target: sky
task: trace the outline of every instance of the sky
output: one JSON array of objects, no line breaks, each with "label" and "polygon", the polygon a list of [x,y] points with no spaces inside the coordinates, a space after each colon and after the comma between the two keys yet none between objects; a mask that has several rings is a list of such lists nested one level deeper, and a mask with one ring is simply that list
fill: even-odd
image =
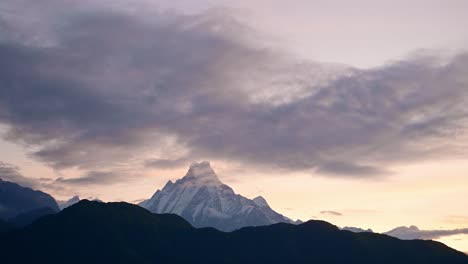
[{"label": "sky", "polygon": [[446,0],[378,1],[295,0],[289,1],[197,1],[101,0],[97,1],[45,0],[3,0],[0,6],[0,177],[50,193],[60,201],[75,195],[109,201],[138,201],[149,197],[167,181],[182,177],[192,161],[209,160],[222,180],[246,197],[264,196],[272,208],[292,218],[326,220],[340,226],[354,226],[383,232],[399,226],[415,225],[428,234],[440,234],[439,230],[451,230],[451,236],[431,236],[462,251],[468,252],[468,209],[465,202],[468,192],[468,60],[467,1]]}]

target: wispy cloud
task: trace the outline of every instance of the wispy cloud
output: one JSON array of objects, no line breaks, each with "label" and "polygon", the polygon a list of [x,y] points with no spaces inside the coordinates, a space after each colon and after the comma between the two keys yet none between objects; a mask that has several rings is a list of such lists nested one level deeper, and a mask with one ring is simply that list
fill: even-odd
[{"label": "wispy cloud", "polygon": [[14,182],[27,187],[32,187],[30,188],[37,186],[37,182],[36,180],[25,177],[19,172],[19,168],[10,164],[6,163],[0,161],[0,179],[7,181]]},{"label": "wispy cloud", "polygon": [[335,211],[321,211],[320,213],[325,215],[338,216],[343,216],[343,214],[339,212]]},{"label": "wispy cloud", "polygon": [[0,179],[7,181],[16,183],[22,186],[27,187],[38,190],[52,190],[57,193],[61,193],[66,192],[62,186],[56,185],[52,179],[46,178],[33,178],[25,176],[20,172],[19,168],[11,164],[5,163],[0,160]]},{"label": "wispy cloud", "polygon": [[185,166],[191,163],[190,159],[186,158],[178,158],[176,159],[149,159],[145,161],[145,166],[148,167],[161,168],[159,169],[173,168],[178,167]]},{"label": "wispy cloud", "polygon": [[65,178],[61,177],[56,179],[55,183],[59,184],[72,185],[82,185],[86,186],[93,185],[99,185],[106,184],[106,185],[115,183],[119,181],[123,174],[112,172],[95,171],[91,171],[80,177],[76,178]]}]

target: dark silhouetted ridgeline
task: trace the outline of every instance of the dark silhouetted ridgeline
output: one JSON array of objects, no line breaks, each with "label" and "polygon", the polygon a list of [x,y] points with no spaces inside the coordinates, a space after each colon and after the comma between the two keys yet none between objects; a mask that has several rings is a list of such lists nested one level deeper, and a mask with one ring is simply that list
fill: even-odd
[{"label": "dark silhouetted ridgeline", "polygon": [[435,263],[442,264],[468,263],[468,256],[438,242],[428,241],[404,241],[384,235],[369,233],[355,233],[340,230],[335,226],[322,221],[310,221],[300,225],[281,224],[259,227],[250,227],[227,233],[211,228],[196,229],[179,216],[167,214],[154,214],[141,207],[125,203],[107,203],[92,202],[84,200],[54,215],[45,216],[25,228],[0,234],[1,264],[38,263],[101,263],[257,263],[377,263],[414,264]]}]

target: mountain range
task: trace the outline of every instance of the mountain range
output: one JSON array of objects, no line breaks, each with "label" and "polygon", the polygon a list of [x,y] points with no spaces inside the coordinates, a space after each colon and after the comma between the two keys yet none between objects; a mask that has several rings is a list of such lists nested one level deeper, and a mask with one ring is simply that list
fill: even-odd
[{"label": "mountain range", "polygon": [[339,228],[323,221],[296,222],[272,210],[264,198],[249,199],[238,194],[220,181],[208,162],[192,163],[184,177],[174,182],[169,181],[163,189],[158,191],[149,199],[143,202],[139,206],[125,203],[104,203],[100,201],[80,200],[78,195],[67,201],[57,203],[52,196],[17,184],[0,180],[0,233],[1,263],[176,263],[371,263],[468,263],[467,256],[438,242],[423,240],[401,240],[390,236],[409,238],[399,234],[406,230],[421,231],[415,227],[394,229],[386,234],[378,234],[369,229],[350,227]]},{"label": "mountain range", "polygon": [[223,231],[232,231],[243,227],[269,225],[279,223],[296,223],[296,222],[272,210],[265,199],[260,196],[253,199],[249,199],[234,192],[232,188],[221,182],[208,161],[197,163],[193,163],[184,177],[175,182],[169,181],[162,190],[157,190],[151,198],[140,203],[139,205],[154,213],[170,213],[180,215],[195,227],[213,227]]},{"label": "mountain range", "polygon": [[323,221],[310,221],[297,225],[282,223],[267,226],[242,228],[233,232],[224,232],[211,228],[194,228],[183,218],[173,214],[154,214],[145,209],[135,205],[124,203],[104,203],[84,200],[54,215],[43,217],[25,228],[0,234],[1,261],[5,264],[40,263],[52,264],[57,263],[130,263],[134,264],[145,263],[256,263],[361,263],[401,264],[410,263],[432,263],[457,264],[468,263],[468,256],[438,242],[418,240],[401,240],[385,235],[370,233],[355,233],[343,230]]}]

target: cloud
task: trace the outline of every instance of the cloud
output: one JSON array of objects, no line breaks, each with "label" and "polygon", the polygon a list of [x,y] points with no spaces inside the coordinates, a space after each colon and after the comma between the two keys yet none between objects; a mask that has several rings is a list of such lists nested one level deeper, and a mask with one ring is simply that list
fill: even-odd
[{"label": "cloud", "polygon": [[461,229],[443,230],[420,230],[417,226],[412,226],[408,227],[402,226],[389,231],[383,234],[385,234],[396,237],[402,239],[423,239],[428,240],[437,239],[448,236],[463,234],[468,234],[468,228]]},{"label": "cloud", "polygon": [[175,168],[179,167],[184,166],[191,163],[190,159],[184,158],[178,158],[173,160],[169,159],[150,159],[145,161],[145,167],[152,167],[162,169],[171,168]]},{"label": "cloud", "polygon": [[[454,156],[466,156],[468,104],[468,56],[464,54],[443,60],[429,55],[413,57],[374,69],[362,70],[301,61],[281,51],[270,48],[258,34],[241,23],[224,10],[213,10],[194,15],[182,15],[138,8],[130,8],[118,1],[67,1],[45,0],[32,4],[22,1],[6,1],[0,4],[0,122],[10,127],[5,139],[27,145],[32,150],[30,155],[56,169],[77,168],[92,173],[98,171],[114,171],[118,166],[136,167],[150,166],[165,168],[184,165],[188,160],[218,160],[261,169],[269,168],[291,171],[315,171],[324,175],[347,177],[376,177],[391,174],[391,164]],[[114,174],[98,173],[82,179],[59,180],[70,184],[112,178]],[[37,8],[38,3],[51,9]]]},{"label": "cloud", "polygon": [[0,179],[7,181],[14,182],[27,187],[31,187],[35,185],[35,181],[32,179],[27,178],[23,176],[19,173],[19,168],[16,167],[10,164],[5,163],[0,161]]},{"label": "cloud", "polygon": [[27,177],[21,174],[19,168],[11,164],[5,163],[1,161],[0,162],[0,179],[7,181],[16,183],[22,186],[29,187],[29,188],[38,189],[48,184],[52,180],[45,178],[33,178]]},{"label": "cloud", "polygon": [[69,186],[78,185],[86,186],[93,185],[101,185],[106,184],[104,185],[112,184],[118,182],[123,175],[121,172],[121,174],[113,172],[95,171],[90,171],[81,177],[77,178],[65,178],[61,177],[56,179],[54,183],[60,184],[64,184]]},{"label": "cloud", "polygon": [[339,212],[333,211],[321,211],[320,213],[322,214],[334,216],[343,216],[343,214]]},{"label": "cloud", "polygon": [[373,177],[378,176],[390,174],[391,172],[387,171],[387,170],[371,166],[362,165],[358,165],[341,162],[326,162],[316,167],[318,167],[317,171],[322,174],[333,175],[349,175],[358,177],[362,177],[373,176]]},{"label": "cloud", "polygon": [[52,179],[46,178],[34,178],[25,176],[20,172],[19,168],[11,164],[5,163],[0,160],[0,179],[6,181],[13,182],[25,187],[31,188],[37,190],[47,191],[51,190],[57,193],[61,194],[65,194],[69,191],[62,186],[56,185]]}]

